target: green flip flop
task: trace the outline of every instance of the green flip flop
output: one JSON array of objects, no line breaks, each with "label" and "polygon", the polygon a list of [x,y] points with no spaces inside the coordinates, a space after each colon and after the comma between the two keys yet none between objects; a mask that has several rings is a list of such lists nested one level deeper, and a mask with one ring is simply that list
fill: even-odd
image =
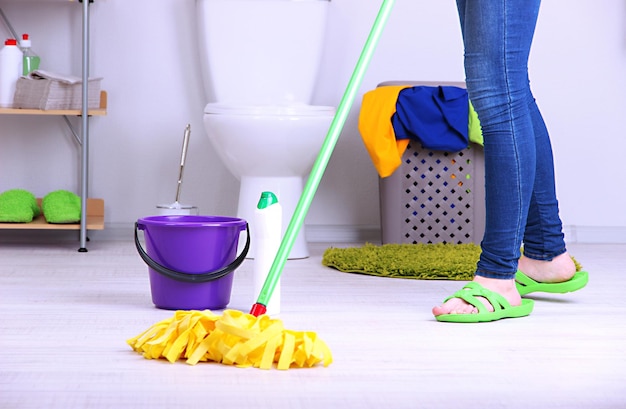
[{"label": "green flip flop", "polygon": [[521,296],[531,293],[536,292],[554,293],[561,294],[576,291],[586,286],[589,278],[586,271],[577,271],[570,280],[564,282],[554,283],[545,283],[537,282],[520,271],[517,271],[515,278],[516,282],[516,286]]},{"label": "green flip flop", "polygon": [[[443,302],[445,302],[453,298],[459,298],[472,305],[477,308],[478,312],[469,314],[445,314],[436,316],[437,320],[443,322],[468,323],[489,322],[507,318],[517,318],[527,316],[533,311],[534,301],[529,299],[522,299],[522,304],[519,306],[513,306],[501,295],[487,289],[475,282],[470,282]],[[476,297],[484,297],[493,307],[495,311],[488,311],[487,307]]]}]

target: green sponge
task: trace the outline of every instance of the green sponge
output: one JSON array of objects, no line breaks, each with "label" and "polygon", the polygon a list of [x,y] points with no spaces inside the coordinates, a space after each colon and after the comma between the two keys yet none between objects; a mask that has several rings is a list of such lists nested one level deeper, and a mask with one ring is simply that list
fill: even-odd
[{"label": "green sponge", "polygon": [[42,210],[47,222],[50,223],[60,224],[65,223],[76,223],[80,221],[81,217],[81,201],[80,197],[72,192],[65,190],[59,190],[48,193],[42,200]]},{"label": "green sponge", "polygon": [[26,223],[30,222],[41,213],[35,197],[32,193],[22,189],[11,189],[0,194],[0,222],[21,223]]}]

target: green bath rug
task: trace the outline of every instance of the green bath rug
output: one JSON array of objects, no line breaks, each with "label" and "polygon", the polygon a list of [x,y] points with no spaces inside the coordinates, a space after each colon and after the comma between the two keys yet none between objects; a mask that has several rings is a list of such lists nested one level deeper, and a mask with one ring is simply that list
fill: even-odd
[{"label": "green bath rug", "polygon": [[340,271],[385,277],[432,280],[458,280],[469,281],[473,279],[474,274],[481,250],[477,244],[422,244],[387,244],[380,246],[367,243],[363,247],[351,248],[329,248],[324,253],[322,261],[323,266],[332,267]]}]

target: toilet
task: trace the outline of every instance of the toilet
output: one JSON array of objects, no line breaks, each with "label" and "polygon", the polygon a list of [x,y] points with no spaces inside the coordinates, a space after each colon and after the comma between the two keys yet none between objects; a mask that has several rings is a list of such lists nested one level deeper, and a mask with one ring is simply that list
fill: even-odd
[{"label": "toilet", "polygon": [[[211,101],[205,106],[203,120],[206,133],[214,148],[226,167],[240,182],[237,216],[247,221],[254,232],[254,211],[263,190],[276,193],[283,210],[282,230],[284,234],[302,193],[305,181],[325,138],[335,113],[335,107],[310,105],[315,86],[322,53],[329,0],[196,0],[198,23],[200,53],[206,97]],[[288,257],[292,259],[309,257],[304,226],[302,226]],[[254,242],[247,256],[254,258]]]}]

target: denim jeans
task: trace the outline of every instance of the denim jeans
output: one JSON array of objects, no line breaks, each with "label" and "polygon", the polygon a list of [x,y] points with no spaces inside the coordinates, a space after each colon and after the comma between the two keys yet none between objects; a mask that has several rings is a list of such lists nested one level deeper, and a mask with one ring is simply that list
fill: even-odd
[{"label": "denim jeans", "polygon": [[525,256],[539,260],[550,260],[566,251],[555,188],[552,150],[548,132],[530,89],[528,74],[528,60],[541,0],[457,0],[465,51],[464,59],[467,91],[480,120],[484,139],[486,221],[485,232],[481,245],[482,251],[475,275],[491,278],[508,279],[514,278],[522,244]]}]

